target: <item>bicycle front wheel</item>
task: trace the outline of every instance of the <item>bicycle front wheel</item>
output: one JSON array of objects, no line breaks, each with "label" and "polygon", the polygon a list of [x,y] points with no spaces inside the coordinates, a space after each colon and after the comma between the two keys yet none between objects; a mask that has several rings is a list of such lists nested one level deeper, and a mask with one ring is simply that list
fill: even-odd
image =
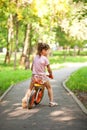
[{"label": "bicycle front wheel", "polygon": [[32,109],[32,108],[34,104],[36,93],[36,91],[34,89],[31,94],[29,100],[28,98],[27,105],[28,109]]},{"label": "bicycle front wheel", "polygon": [[43,97],[44,93],[44,89],[39,89],[37,93],[35,101],[35,105],[38,105],[41,101]]}]

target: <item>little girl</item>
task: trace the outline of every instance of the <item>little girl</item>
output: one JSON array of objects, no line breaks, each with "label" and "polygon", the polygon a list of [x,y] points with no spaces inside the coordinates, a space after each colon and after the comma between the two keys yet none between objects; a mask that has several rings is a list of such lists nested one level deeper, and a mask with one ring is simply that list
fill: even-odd
[{"label": "little girl", "polygon": [[37,49],[37,54],[33,61],[31,69],[32,71],[32,76],[30,86],[26,94],[25,95],[25,96],[22,100],[22,106],[23,108],[27,107],[27,99],[30,95],[34,84],[34,81],[40,79],[40,77],[43,82],[44,86],[46,86],[47,90],[48,90],[49,102],[49,106],[55,106],[59,105],[57,103],[53,101],[53,92],[47,76],[46,75],[45,71],[46,67],[49,74],[49,77],[52,78],[53,78],[52,71],[50,67],[49,61],[47,57],[48,53],[49,53],[49,49],[50,49],[49,45],[44,43],[39,43]]}]

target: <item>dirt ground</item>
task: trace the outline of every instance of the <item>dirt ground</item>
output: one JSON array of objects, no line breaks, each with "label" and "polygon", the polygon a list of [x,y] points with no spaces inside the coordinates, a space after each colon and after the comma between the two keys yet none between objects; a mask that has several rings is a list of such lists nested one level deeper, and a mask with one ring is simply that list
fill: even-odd
[{"label": "dirt ground", "polygon": [[87,109],[87,92],[84,92],[76,90],[75,92],[74,90],[74,92],[77,97],[83,104]]}]

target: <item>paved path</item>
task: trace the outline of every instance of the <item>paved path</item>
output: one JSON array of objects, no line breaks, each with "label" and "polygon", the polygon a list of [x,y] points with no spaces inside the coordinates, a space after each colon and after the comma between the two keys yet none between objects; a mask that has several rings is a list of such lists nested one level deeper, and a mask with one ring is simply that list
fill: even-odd
[{"label": "paved path", "polygon": [[45,94],[41,104],[30,110],[24,109],[22,109],[21,104],[21,100],[25,93],[28,87],[28,85],[30,81],[28,80],[20,84],[18,84],[12,88],[12,89],[6,96],[3,101],[0,105],[0,130],[87,130],[87,116],[82,112],[80,108],[70,95],[67,93],[62,84],[63,81],[74,71],[79,67],[77,66],[71,66],[73,67],[68,66],[70,67],[59,69],[61,70],[54,71],[54,80],[52,80],[50,81],[53,88],[54,96],[55,101],[59,103],[59,106],[55,107],[49,107],[48,104],[49,102],[47,94],[47,90],[45,90]]}]

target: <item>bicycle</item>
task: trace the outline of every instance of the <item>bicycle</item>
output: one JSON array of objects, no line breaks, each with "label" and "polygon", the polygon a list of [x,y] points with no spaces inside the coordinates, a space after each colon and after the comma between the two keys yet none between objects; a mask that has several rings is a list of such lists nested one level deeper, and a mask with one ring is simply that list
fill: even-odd
[{"label": "bicycle", "polygon": [[27,101],[27,105],[28,109],[32,109],[32,108],[34,104],[37,105],[40,103],[43,97],[44,93],[44,87],[45,89],[44,85],[40,84],[37,84],[35,83],[33,88],[31,92],[31,94]]},{"label": "bicycle", "polygon": [[[45,87],[44,84],[36,83],[34,83],[34,85],[29,98],[27,100],[27,107],[28,109],[32,109],[32,108],[34,104],[37,105],[40,103],[44,95],[44,91]],[[52,79],[54,78],[48,75],[47,76]]]}]

